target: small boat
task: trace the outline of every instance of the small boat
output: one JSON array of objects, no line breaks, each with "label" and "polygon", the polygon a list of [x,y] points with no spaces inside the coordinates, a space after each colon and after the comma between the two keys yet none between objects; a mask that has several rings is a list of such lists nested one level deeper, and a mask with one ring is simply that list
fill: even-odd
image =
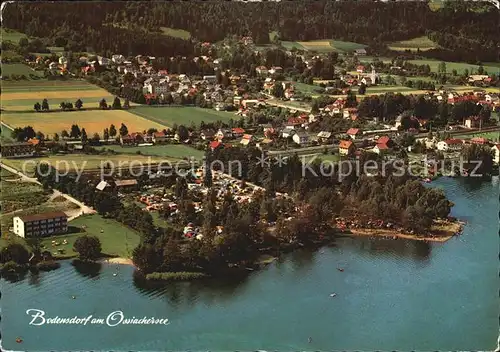
[{"label": "small boat", "polygon": [[331,295],[330,293],[330,297],[336,297],[336,293],[332,293]]},{"label": "small boat", "polygon": [[113,276],[117,276],[117,273],[113,273]]},{"label": "small boat", "polygon": [[76,299],[76,295],[75,297],[73,294],[72,299]]},{"label": "small boat", "polygon": [[345,270],[342,268],[337,268],[338,271],[342,272]]},{"label": "small boat", "polygon": [[24,341],[19,337],[17,337],[16,340],[17,343],[20,343]]}]

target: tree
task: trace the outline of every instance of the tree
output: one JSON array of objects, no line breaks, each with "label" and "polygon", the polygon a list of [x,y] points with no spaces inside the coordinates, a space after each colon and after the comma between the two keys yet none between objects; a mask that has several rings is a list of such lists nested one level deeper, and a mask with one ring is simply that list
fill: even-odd
[{"label": "tree", "polygon": [[82,143],[88,142],[87,141],[88,139],[87,134],[84,127],[83,129],[82,127],[81,134],[81,139]]},{"label": "tree", "polygon": [[[71,131],[69,136],[72,138],[77,138],[81,136],[82,134],[78,125],[74,124],[71,127]],[[64,135],[64,130],[63,133]]]},{"label": "tree", "polygon": [[128,109],[130,108],[130,104],[129,99],[125,98],[123,106],[124,109]]},{"label": "tree", "polygon": [[39,102],[36,102],[34,105],[34,110],[38,112],[41,110],[41,106]]},{"label": "tree", "polygon": [[108,105],[107,107],[107,103],[105,99],[103,98],[99,103],[99,108],[102,109],[107,109]]},{"label": "tree", "polygon": [[27,38],[25,37],[23,37],[19,39],[19,46],[22,48],[26,48],[29,44],[29,42]]},{"label": "tree", "polygon": [[120,128],[119,131],[121,136],[126,136],[128,133],[128,129],[126,125],[122,123]]},{"label": "tree", "polygon": [[81,99],[78,99],[75,103],[75,107],[79,110],[83,107],[83,103]]},{"label": "tree", "polygon": [[117,131],[115,126],[113,125],[115,124],[111,124],[109,130],[109,136],[113,138],[114,137],[117,135]]},{"label": "tree", "polygon": [[119,98],[117,97],[115,97],[113,102],[112,107],[114,109],[121,109],[121,102]]},{"label": "tree", "polygon": [[[93,138],[92,136],[92,141],[94,142],[98,142],[100,141],[100,137],[98,133],[94,133]],[[84,128],[82,131],[82,136],[83,134]]]},{"label": "tree", "polygon": [[208,162],[206,162],[204,168],[204,181],[203,179],[204,185],[205,187],[210,188],[212,185],[212,172],[211,167],[210,167]]},{"label": "tree", "polygon": [[57,142],[57,140],[58,142],[60,138],[59,137],[58,133],[55,133],[53,137],[53,140]]},{"label": "tree", "polygon": [[366,93],[366,85],[363,83],[362,83],[359,88],[358,90],[358,94],[363,95]]},{"label": "tree", "polygon": [[75,242],[73,246],[74,251],[78,253],[81,260],[86,261],[93,261],[99,258],[101,254],[102,246],[101,248],[101,243],[98,237],[94,236],[89,236],[85,235],[78,238]]},{"label": "tree", "polygon": [[284,96],[284,91],[283,86],[281,82],[277,81],[274,85],[272,89],[271,94],[275,97],[279,98],[283,98]]},{"label": "tree", "polygon": [[69,136],[68,132],[66,131],[68,130],[63,130],[61,133],[61,137],[64,139],[68,138]]},{"label": "tree", "polygon": [[0,253],[0,262],[5,263],[11,261],[13,261],[18,264],[27,264],[29,260],[30,255],[26,247],[21,244],[17,243],[11,243],[5,247],[3,247]]},{"label": "tree", "polygon": [[189,138],[189,132],[187,128],[183,125],[179,125],[177,129],[177,133],[179,136],[179,140],[182,141],[183,141]]},{"label": "tree", "polygon": [[438,73],[445,74],[446,74],[446,63],[444,62],[440,62],[438,66]]},{"label": "tree", "polygon": [[49,105],[47,99],[43,99],[42,104],[42,111],[48,111],[49,109]]},{"label": "tree", "polygon": [[103,132],[103,139],[107,141],[109,138],[109,132],[108,128],[105,128]]}]

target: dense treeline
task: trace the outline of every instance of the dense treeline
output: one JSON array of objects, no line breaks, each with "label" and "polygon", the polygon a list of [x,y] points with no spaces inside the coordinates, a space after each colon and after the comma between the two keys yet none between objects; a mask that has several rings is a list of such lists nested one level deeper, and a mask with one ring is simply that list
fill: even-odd
[{"label": "dense treeline", "polygon": [[170,2],[166,3],[150,2],[135,2],[19,3],[9,4],[5,9],[4,25],[34,36],[51,38],[56,46],[66,46],[74,50],[92,49],[99,53],[109,55],[112,51],[128,54],[148,54],[157,56],[186,55],[192,53],[194,47],[190,41],[165,36],[161,32],[161,26],[188,30],[196,40],[214,42],[221,40],[229,35],[251,36],[258,45],[270,43],[269,32],[276,31],[280,40],[310,40],[331,38],[368,44],[374,52],[383,47],[382,43],[408,39],[424,35],[429,32],[442,48],[430,51],[425,55],[436,54],[446,60],[493,61],[498,53],[498,39],[491,29],[498,27],[498,11],[491,5],[480,5],[459,1],[449,2],[439,11],[431,11],[426,2],[347,2],[318,1],[314,2],[260,2],[256,3],[230,2]]}]

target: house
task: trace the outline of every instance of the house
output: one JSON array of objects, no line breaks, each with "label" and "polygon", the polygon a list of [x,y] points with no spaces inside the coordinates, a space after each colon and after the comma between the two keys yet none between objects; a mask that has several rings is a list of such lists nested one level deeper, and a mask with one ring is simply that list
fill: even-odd
[{"label": "house", "polygon": [[232,128],[232,135],[234,138],[238,138],[242,137],[245,132],[246,131],[242,128]]},{"label": "house", "polygon": [[110,64],[110,60],[107,58],[101,56],[97,56],[98,62],[100,66],[108,66]]},{"label": "house", "polygon": [[283,68],[279,66],[274,66],[267,72],[270,74],[279,74],[283,72]]},{"label": "house", "polygon": [[135,141],[133,137],[129,134],[129,135],[120,136],[120,144],[123,146],[130,146],[135,144]]},{"label": "house", "polygon": [[460,139],[446,139],[448,140],[441,141],[437,143],[437,149],[441,151],[459,151],[462,149],[463,145],[463,141]]},{"label": "house", "polygon": [[162,143],[166,141],[168,138],[167,134],[165,132],[161,131],[162,132],[154,132],[152,136],[152,142],[156,144]]},{"label": "house", "polygon": [[263,130],[263,134],[267,137],[274,134],[276,132],[274,128],[271,124],[262,124],[261,126]]},{"label": "house", "polygon": [[378,139],[376,142],[377,145],[384,145],[388,147],[389,149],[394,147],[395,143],[394,142],[390,137],[386,136],[383,136],[379,138]]},{"label": "house", "polygon": [[239,106],[242,100],[242,97],[240,96],[234,96],[233,99],[233,105],[238,106]]},{"label": "house", "polygon": [[273,140],[271,139],[265,138],[255,145],[260,149],[266,149],[272,146]]},{"label": "house", "polygon": [[248,145],[252,142],[254,141],[253,135],[248,134],[244,134],[240,142],[240,144],[247,146]]},{"label": "house", "polygon": [[267,67],[263,66],[258,66],[256,69],[256,73],[260,75],[266,75],[268,74],[268,70]]},{"label": "house", "polygon": [[293,136],[296,132],[293,126],[287,126],[282,130],[281,134],[283,138],[287,138]]},{"label": "house", "polygon": [[119,54],[114,54],[116,55],[112,55],[111,61],[115,63],[116,64],[121,64],[125,61],[125,57],[123,55]]},{"label": "house", "polygon": [[109,183],[103,180],[99,182],[99,183],[96,187],[97,190],[102,191],[106,188],[111,186],[109,184]]},{"label": "house", "polygon": [[475,137],[470,139],[470,143],[474,144],[483,145],[487,145],[489,144],[489,140],[487,138],[479,137]]},{"label": "house", "polygon": [[360,136],[361,136],[361,133],[359,129],[357,128],[351,128],[345,133],[354,140],[355,139]]},{"label": "house", "polygon": [[358,65],[356,68],[356,72],[361,73],[363,73],[365,69],[366,68],[362,65]]},{"label": "house", "polygon": [[347,119],[354,115],[357,115],[358,111],[358,109],[356,108],[347,108],[343,109],[343,116],[346,120]]},{"label": "house", "polygon": [[[370,86],[374,84],[374,83],[370,77],[364,77],[362,78],[360,83],[362,83],[366,85],[364,86]],[[362,84],[358,84],[360,85]]]},{"label": "house", "polygon": [[479,116],[471,116],[467,118],[466,118],[464,122],[465,127],[468,128],[473,129],[471,128],[476,128],[480,127],[481,121]]},{"label": "house", "polygon": [[301,145],[302,146],[307,145],[310,143],[310,139],[308,134],[304,132],[300,131],[299,131],[292,136],[292,140],[297,144]]},{"label": "house", "polygon": [[217,82],[217,78],[216,75],[205,75],[204,77],[203,75],[203,80],[204,80],[210,83],[215,83]]},{"label": "house", "polygon": [[6,158],[14,158],[31,157],[34,155],[35,149],[33,144],[28,142],[17,142],[19,143],[14,143],[2,144],[0,149],[1,153],[1,157]]},{"label": "house", "polygon": [[58,64],[55,62],[51,62],[48,67],[49,67],[50,70],[54,70],[58,68]]},{"label": "house", "polygon": [[341,140],[339,144],[339,154],[342,156],[348,156],[354,153],[355,149],[356,149],[354,144],[353,141],[349,140]]},{"label": "house", "polygon": [[366,50],[362,48],[363,49],[356,49],[354,52],[354,54],[358,56],[362,56],[367,55],[367,54]]},{"label": "house", "polygon": [[66,67],[67,63],[68,63],[68,59],[66,57],[62,56],[58,59],[60,65],[63,65],[61,66]]},{"label": "house", "polygon": [[200,133],[200,137],[204,140],[210,140],[214,139],[215,133],[213,130],[204,130]]},{"label": "house", "polygon": [[114,181],[114,185],[118,188],[132,188],[138,185],[138,183],[136,179],[129,179],[127,180],[118,180]]},{"label": "house", "polygon": [[492,147],[493,155],[493,162],[497,164],[500,164],[500,144],[496,144]]},{"label": "house", "polygon": [[220,128],[215,135],[215,138],[219,140],[225,139],[229,139],[233,138],[233,135],[231,130],[229,129],[223,128],[225,129]]},{"label": "house", "polygon": [[331,140],[332,134],[332,133],[328,131],[322,131],[318,133],[317,137],[319,142],[322,143],[326,143]]},{"label": "house", "polygon": [[376,153],[377,154],[381,154],[386,152],[390,150],[390,149],[387,145],[383,144],[378,144],[373,147],[372,152]]},{"label": "house", "polygon": [[13,218],[13,225],[14,233],[20,237],[27,238],[42,237],[65,233],[68,229],[67,224],[67,215],[61,211],[49,212],[38,214],[18,216]]},{"label": "house", "polygon": [[224,144],[219,141],[211,141],[209,144],[209,146],[212,151],[223,146],[223,145]]}]

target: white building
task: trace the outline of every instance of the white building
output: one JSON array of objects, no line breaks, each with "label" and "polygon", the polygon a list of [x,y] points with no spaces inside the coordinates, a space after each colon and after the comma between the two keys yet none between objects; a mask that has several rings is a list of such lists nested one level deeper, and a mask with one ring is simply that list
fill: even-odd
[{"label": "white building", "polygon": [[67,232],[67,215],[61,211],[56,212],[51,212],[39,214],[20,216],[13,217],[13,223],[14,233],[19,236],[25,238],[50,236]]},{"label": "white building", "polygon": [[492,150],[494,154],[493,160],[495,164],[500,164],[500,144],[495,144],[492,148]]},{"label": "white building", "polygon": [[112,56],[111,60],[115,63],[117,64],[121,64],[125,62],[125,57],[123,55],[119,54],[117,55],[112,55]]},{"label": "white building", "polygon": [[463,141],[459,139],[446,139],[448,140],[441,141],[437,143],[437,149],[441,151],[459,151],[462,149],[463,145]]}]

